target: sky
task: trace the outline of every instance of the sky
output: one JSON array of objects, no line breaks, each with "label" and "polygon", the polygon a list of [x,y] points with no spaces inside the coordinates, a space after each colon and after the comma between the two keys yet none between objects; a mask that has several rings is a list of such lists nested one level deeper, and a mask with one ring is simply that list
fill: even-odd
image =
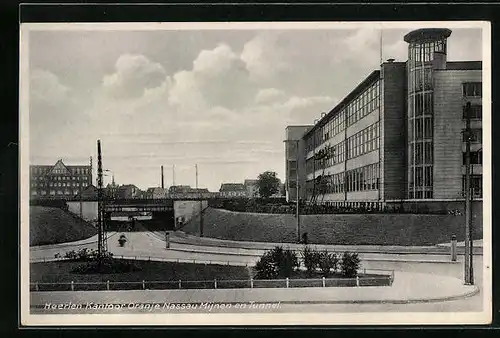
[{"label": "sky", "polygon": [[[309,124],[333,107],[380,64],[380,31],[369,24],[355,28],[300,30],[272,29],[164,30],[83,30],[67,29],[29,31],[29,143],[30,164],[53,164],[60,158],[67,164],[86,164],[92,155],[95,171],[97,160],[97,139],[101,140],[104,167],[118,184],[134,184],[142,189],[161,186],[160,166],[164,166],[166,187],[173,182],[172,168],[175,164],[175,184],[195,186],[197,163],[199,186],[217,192],[221,183],[240,182],[257,177],[259,173],[268,170],[277,172],[280,179],[284,181],[284,139],[286,126]],[[448,43],[448,61],[482,60],[481,28],[453,28]],[[414,28],[383,29],[382,60],[407,61],[407,46],[402,37]],[[105,176],[105,185],[112,179]]]}]

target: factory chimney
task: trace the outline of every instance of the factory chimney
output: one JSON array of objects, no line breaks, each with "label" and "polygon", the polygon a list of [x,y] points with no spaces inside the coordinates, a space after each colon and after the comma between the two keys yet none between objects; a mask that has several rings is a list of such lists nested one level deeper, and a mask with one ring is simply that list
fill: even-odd
[{"label": "factory chimney", "polygon": [[164,189],[164,179],[163,164],[161,167],[161,188]]}]

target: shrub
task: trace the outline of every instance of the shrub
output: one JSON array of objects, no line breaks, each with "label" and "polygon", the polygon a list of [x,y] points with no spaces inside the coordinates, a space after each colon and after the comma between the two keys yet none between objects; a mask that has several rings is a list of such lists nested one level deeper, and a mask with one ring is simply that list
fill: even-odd
[{"label": "shrub", "polygon": [[[97,250],[93,249],[90,250],[86,248],[83,248],[78,251],[72,250],[65,253],[64,256],[67,260],[76,261],[88,261],[95,260],[98,256],[98,254]],[[104,252],[104,257],[112,257],[112,253],[108,252]],[[62,256],[59,253],[55,254],[56,259],[57,258]]]},{"label": "shrub", "polygon": [[125,273],[135,271],[139,271],[142,269],[132,261],[113,259],[109,256],[104,256],[101,261],[91,261],[91,262],[76,266],[71,272],[79,274],[102,274]]},{"label": "shrub", "polygon": [[320,253],[319,258],[319,267],[325,277],[329,275],[333,269],[333,273],[335,273],[337,269],[339,259],[335,253],[328,253],[325,249],[325,251]]},{"label": "shrub", "polygon": [[269,251],[265,252],[263,256],[259,260],[256,264],[255,268],[257,272],[257,278],[262,279],[271,279],[279,277],[290,277],[295,268],[299,267],[299,262],[296,254],[294,251],[287,249],[285,250],[281,247],[276,247]]},{"label": "shrub", "polygon": [[342,275],[345,277],[352,278],[357,276],[357,270],[359,269],[360,265],[360,260],[357,253],[354,253],[344,252],[342,257],[341,266]]},{"label": "shrub", "polygon": [[257,272],[256,278],[263,279],[269,279],[276,278],[278,275],[278,268],[274,261],[270,251],[268,251],[258,260],[255,266],[255,268]]},{"label": "shrub", "polygon": [[302,257],[304,264],[304,265],[308,272],[310,274],[314,273],[319,265],[320,261],[320,256],[319,252],[309,248],[307,245],[302,252]]},{"label": "shrub", "polygon": [[289,249],[285,249],[287,250],[282,251],[282,256],[279,261],[279,272],[280,276],[285,277],[290,277],[292,273],[295,269],[299,267],[299,263],[298,258],[295,252]]}]

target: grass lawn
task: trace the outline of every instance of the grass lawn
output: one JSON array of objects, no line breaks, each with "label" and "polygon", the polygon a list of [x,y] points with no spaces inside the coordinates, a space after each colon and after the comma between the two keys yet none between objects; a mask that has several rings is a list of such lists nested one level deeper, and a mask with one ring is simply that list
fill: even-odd
[{"label": "grass lawn", "polygon": [[[74,281],[74,290],[107,290],[106,281],[110,281],[109,290],[158,289],[200,289],[204,288],[213,289],[217,282],[217,288],[248,288],[252,287],[249,270],[245,267],[162,262],[148,261],[124,261],[135,265],[139,270],[121,273],[99,274],[80,274],[72,271],[77,267],[87,263],[84,262],[58,261],[60,262],[30,263],[30,283],[38,283],[38,291],[64,291],[71,290],[71,281]],[[289,287],[323,287],[321,274],[310,275],[304,271],[294,271],[289,280]],[[360,274],[360,286],[391,286],[390,277],[370,274]],[[343,278],[340,274],[333,274],[325,280],[325,287],[341,287],[356,286],[356,280]],[[285,279],[267,280],[253,279],[253,288],[286,288]],[[50,284],[46,285],[42,283],[63,283],[58,285]],[[31,284],[31,290],[36,290],[35,286]],[[80,283],[94,283],[92,284],[78,284]],[[181,287],[178,286],[181,279]]]},{"label": "grass lawn", "polygon": [[[352,245],[387,245],[416,246],[433,245],[449,242],[452,234],[456,234],[458,242],[463,240],[463,217],[452,215],[394,214],[336,214],[332,215],[301,215],[301,230],[308,233],[309,242],[317,244]],[[229,240],[267,242],[292,243],[296,241],[296,219],[294,215],[286,214],[264,214],[233,212],[219,209],[208,208],[204,213],[204,236],[209,237]],[[197,221],[192,221],[181,229],[187,233],[197,234],[199,230],[199,225]],[[482,239],[482,222],[478,219],[475,223],[475,230],[474,239]]]},{"label": "grass lawn", "polygon": [[30,246],[53,244],[80,240],[91,237],[97,234],[97,230],[91,225],[81,220],[76,216],[59,208],[36,206],[30,206]]},{"label": "grass lawn", "polygon": [[[206,287],[213,287],[212,281],[215,279],[220,280],[228,280],[232,279],[241,280],[249,280],[249,273],[246,267],[218,265],[190,264],[186,263],[143,261],[126,261],[135,265],[139,270],[121,273],[99,274],[80,274],[72,272],[76,267],[88,263],[82,262],[60,261],[56,262],[36,263],[30,263],[30,283],[69,283],[73,280],[75,283],[82,282],[104,282],[108,281],[117,283],[122,282],[137,282],[128,286],[123,284],[114,284],[121,289],[125,288],[136,289],[142,285],[142,281],[162,281],[171,283],[148,283],[147,288],[178,288],[178,281],[211,281]],[[76,289],[106,289],[105,285],[88,286],[76,285]],[[60,290],[69,290],[69,284],[60,286]],[[197,288],[201,285],[195,283],[190,285]],[[183,288],[189,287],[185,282]],[[39,289],[43,291],[43,284]],[[49,287],[53,290],[53,285]]]}]

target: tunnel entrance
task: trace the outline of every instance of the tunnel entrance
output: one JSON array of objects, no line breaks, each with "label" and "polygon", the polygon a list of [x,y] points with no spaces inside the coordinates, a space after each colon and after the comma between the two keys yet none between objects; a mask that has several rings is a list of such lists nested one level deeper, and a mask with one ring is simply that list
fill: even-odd
[{"label": "tunnel entrance", "polygon": [[167,231],[174,230],[175,226],[174,212],[172,209],[167,211],[158,211],[145,213],[143,212],[107,212],[105,218],[106,231]]}]

